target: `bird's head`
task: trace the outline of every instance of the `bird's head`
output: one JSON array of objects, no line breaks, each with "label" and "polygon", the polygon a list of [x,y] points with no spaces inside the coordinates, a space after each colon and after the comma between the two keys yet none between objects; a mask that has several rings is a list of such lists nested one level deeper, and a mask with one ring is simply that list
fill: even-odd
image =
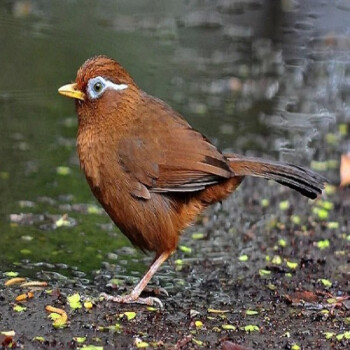
[{"label": "bird's head", "polygon": [[79,119],[79,124],[89,124],[93,122],[110,120],[118,117],[119,112],[126,111],[132,98],[136,98],[138,88],[129,74],[121,65],[114,60],[105,56],[97,56],[87,60],[79,69],[74,83],[65,85],[59,88],[59,94],[76,99],[76,106]]}]

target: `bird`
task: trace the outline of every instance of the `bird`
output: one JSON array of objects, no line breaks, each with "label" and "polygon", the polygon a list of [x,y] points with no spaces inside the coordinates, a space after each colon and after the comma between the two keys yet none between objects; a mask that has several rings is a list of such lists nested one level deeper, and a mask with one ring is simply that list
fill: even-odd
[{"label": "bird", "polygon": [[149,305],[162,304],[159,298],[151,297],[142,298],[141,294],[162,263],[168,259],[176,250],[181,234],[205,208],[228,197],[242,182],[246,176],[250,176],[272,180],[296,190],[307,198],[314,199],[321,195],[326,182],[324,177],[301,166],[241,155],[233,153],[223,153],[198,131],[192,128],[188,122],[165,102],[142,91],[128,72],[115,60],[103,55],[99,55],[86,60],[77,72],[75,82],[63,86],[58,89],[59,94],[74,99],[78,118],[77,149],[81,168],[85,175],[92,192],[115,224],[123,232],[133,245],[145,252],[155,252],[155,257],[147,272],[129,294],[113,296],[103,293],[105,300],[122,303],[137,303]]}]

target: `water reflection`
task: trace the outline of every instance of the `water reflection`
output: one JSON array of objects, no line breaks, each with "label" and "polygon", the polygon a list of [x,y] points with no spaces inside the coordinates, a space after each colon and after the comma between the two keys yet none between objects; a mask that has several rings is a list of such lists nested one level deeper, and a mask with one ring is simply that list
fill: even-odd
[{"label": "water reflection", "polygon": [[[76,128],[73,105],[57,95],[57,87],[75,78],[76,70],[85,59],[93,55],[104,53],[120,61],[144,90],[165,100],[186,116],[192,125],[206,134],[222,148],[292,161],[308,163],[313,157],[324,159],[335,156],[335,150],[326,150],[322,143],[324,134],[341,122],[349,122],[348,93],[349,64],[348,7],[344,0],[334,3],[314,0],[309,2],[256,0],[211,2],[205,1],[119,1],[26,1],[0,2],[0,32],[2,72],[0,79],[0,112],[2,124],[0,131],[0,181],[1,199],[0,246],[7,247],[1,257],[3,269],[12,268],[12,263],[20,261],[66,263],[86,272],[99,268],[102,261],[108,261],[111,250],[126,244],[126,240],[114,229],[100,232],[111,221],[102,214],[75,212],[71,206],[95,202],[78,167],[74,143]],[[63,227],[48,231],[35,226],[10,221],[10,215],[23,212],[38,215],[62,215],[66,213],[78,224],[73,228]],[[58,174],[56,169],[61,166],[71,169],[67,175]],[[34,206],[22,205],[29,200]],[[63,195],[69,194],[68,204]]]}]

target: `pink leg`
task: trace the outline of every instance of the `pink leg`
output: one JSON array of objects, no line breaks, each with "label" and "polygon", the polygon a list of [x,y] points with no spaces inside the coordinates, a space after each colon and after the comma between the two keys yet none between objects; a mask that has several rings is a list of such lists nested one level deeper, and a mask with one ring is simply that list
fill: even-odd
[{"label": "pink leg", "polygon": [[142,292],[145,288],[153,276],[164,261],[170,256],[172,252],[171,251],[167,252],[163,252],[159,257],[158,256],[149,268],[147,272],[137,285],[135,287],[130,294],[123,296],[113,296],[103,293],[101,295],[105,300],[122,303],[136,303],[149,305],[153,305],[154,303],[158,303],[160,307],[163,307],[161,301],[157,298],[150,297],[146,298],[141,298],[139,297]]}]

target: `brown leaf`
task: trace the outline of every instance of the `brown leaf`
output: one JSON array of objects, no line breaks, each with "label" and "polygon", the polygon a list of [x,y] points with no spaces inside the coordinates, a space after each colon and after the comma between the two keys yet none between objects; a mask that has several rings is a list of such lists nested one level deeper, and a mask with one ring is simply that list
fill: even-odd
[{"label": "brown leaf", "polygon": [[287,301],[293,304],[297,304],[301,302],[301,301],[306,302],[315,302],[318,300],[317,296],[314,292],[308,291],[298,291],[290,295],[286,295],[285,297]]}]

